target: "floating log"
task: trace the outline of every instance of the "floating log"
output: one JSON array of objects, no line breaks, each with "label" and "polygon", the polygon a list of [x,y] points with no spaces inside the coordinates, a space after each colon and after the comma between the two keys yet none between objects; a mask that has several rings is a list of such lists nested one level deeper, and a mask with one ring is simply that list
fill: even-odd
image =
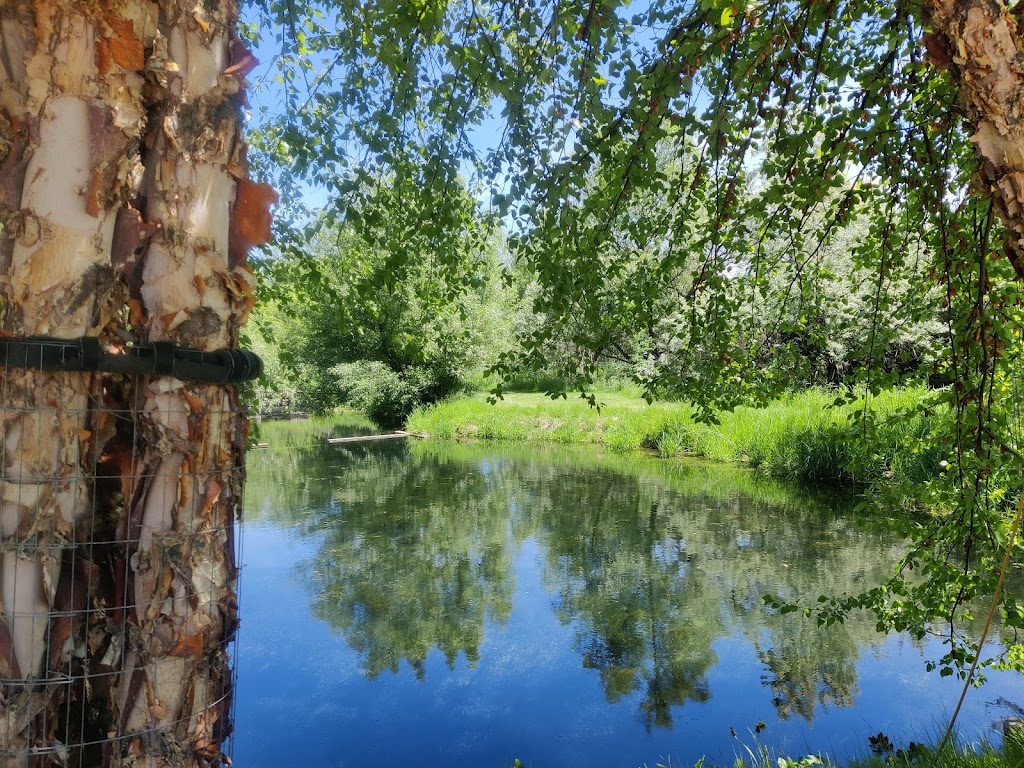
[{"label": "floating log", "polygon": [[426,433],[420,434],[412,433],[401,431],[396,431],[392,433],[373,435],[365,435],[345,437],[328,438],[327,443],[332,444],[351,443],[369,441],[397,439],[402,439],[412,437],[421,439],[425,439],[429,437]]}]

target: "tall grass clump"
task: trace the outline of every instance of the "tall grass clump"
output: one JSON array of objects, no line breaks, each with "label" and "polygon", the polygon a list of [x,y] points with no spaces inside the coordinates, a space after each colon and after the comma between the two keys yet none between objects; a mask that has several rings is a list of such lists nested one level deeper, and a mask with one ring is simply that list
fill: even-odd
[{"label": "tall grass clump", "polygon": [[784,397],[763,408],[740,407],[722,416],[719,425],[693,425],[693,453],[716,460],[746,462],[772,476],[800,481],[868,482],[882,478],[920,482],[937,475],[944,453],[938,440],[930,441],[935,429],[935,416],[924,416],[925,390],[909,388],[885,392],[868,400],[861,399],[838,405],[835,393],[814,389]]}]

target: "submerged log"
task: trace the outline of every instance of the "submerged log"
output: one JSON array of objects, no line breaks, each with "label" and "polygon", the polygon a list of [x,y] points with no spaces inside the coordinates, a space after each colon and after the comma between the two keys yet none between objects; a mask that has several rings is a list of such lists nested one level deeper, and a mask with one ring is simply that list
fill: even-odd
[{"label": "submerged log", "polygon": [[392,433],[373,435],[365,435],[344,437],[328,438],[327,443],[332,444],[351,443],[382,440],[401,439],[412,437],[420,439],[428,439],[430,434],[424,433],[411,433],[397,430]]}]

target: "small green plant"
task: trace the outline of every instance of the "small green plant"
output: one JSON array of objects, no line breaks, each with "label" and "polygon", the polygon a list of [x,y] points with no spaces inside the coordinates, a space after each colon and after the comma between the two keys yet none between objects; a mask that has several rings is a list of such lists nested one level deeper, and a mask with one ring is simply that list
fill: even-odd
[{"label": "small green plant", "polygon": [[892,753],[894,749],[892,742],[883,732],[879,732],[876,736],[872,736],[868,739],[871,752],[878,757],[886,754]]},{"label": "small green plant", "polygon": [[778,768],[809,768],[812,766],[823,765],[822,759],[815,755],[809,755],[796,759],[785,757],[778,757],[777,762]]}]

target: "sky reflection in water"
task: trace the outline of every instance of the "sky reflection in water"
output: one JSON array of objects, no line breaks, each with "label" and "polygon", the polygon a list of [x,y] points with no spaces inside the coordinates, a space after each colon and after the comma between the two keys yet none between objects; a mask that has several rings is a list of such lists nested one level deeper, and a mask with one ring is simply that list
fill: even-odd
[{"label": "sky reflection in water", "polygon": [[[689,767],[703,755],[727,765],[750,744],[758,721],[768,724],[758,740],[794,755],[824,749],[841,758],[866,753],[868,736],[884,731],[899,746],[940,733],[958,694],[958,682],[924,672],[924,657],[941,655],[938,644],[922,646],[901,636],[879,637],[867,615],[823,631],[796,614],[781,616],[763,606],[766,591],[801,597],[861,588],[884,580],[901,548],[886,526],[728,468],[542,448],[379,443],[348,448],[323,445],[322,434],[340,429],[283,423],[264,428],[272,450],[250,453],[246,502],[234,760],[243,766],[508,766],[516,756],[528,766],[638,766],[666,762]],[[987,686],[970,694],[960,721],[964,734],[976,740],[1024,702],[1024,685],[1018,676],[992,674]]]}]

